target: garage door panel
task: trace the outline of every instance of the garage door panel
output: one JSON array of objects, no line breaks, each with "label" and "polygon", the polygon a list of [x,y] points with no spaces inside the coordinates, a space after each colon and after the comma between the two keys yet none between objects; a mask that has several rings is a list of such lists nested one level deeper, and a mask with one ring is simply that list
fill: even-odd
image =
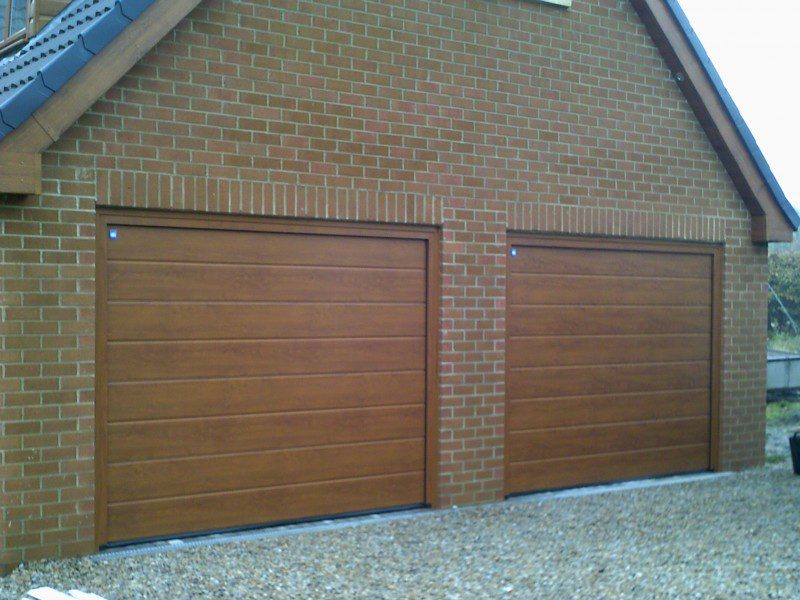
[{"label": "garage door panel", "polygon": [[514,338],[508,341],[509,368],[540,366],[570,366],[625,363],[625,364],[685,361],[706,361],[710,359],[710,336],[702,333],[692,335],[661,335],[654,344],[653,336],[558,336]]},{"label": "garage door panel", "polygon": [[249,525],[255,522],[288,521],[317,516],[418,504],[424,501],[424,472],[411,473],[333,482],[305,484],[265,489],[194,496],[187,502],[184,498],[155,500],[109,505],[108,516],[111,535],[110,541],[126,540]]},{"label": "garage door panel", "polygon": [[113,341],[216,339],[241,339],[319,337],[424,336],[426,323],[424,303],[394,304],[381,303],[345,304],[262,303],[258,304],[224,303],[139,303],[122,302],[109,305],[109,323],[108,340]]},{"label": "garage door panel", "polygon": [[510,305],[614,305],[709,306],[711,298],[709,280],[697,279],[669,278],[654,279],[645,277],[624,278],[593,276],[577,276],[526,274],[517,274],[509,288],[508,301]]},{"label": "garage door panel", "polygon": [[509,465],[508,474],[508,486],[515,490],[555,489],[559,488],[654,476],[708,470],[709,445],[705,444],[696,444],[688,446],[583,457],[516,463]]},{"label": "garage door panel", "polygon": [[417,240],[313,234],[276,233],[205,229],[189,229],[139,226],[119,226],[117,239],[108,246],[108,259],[113,260],[161,262],[218,263],[226,264],[382,267],[387,265],[415,269],[426,261],[426,248]]},{"label": "garage door panel", "polygon": [[688,445],[709,442],[709,420],[707,415],[699,418],[659,420],[629,423],[516,431],[511,433],[511,451],[509,457],[511,462],[529,461],[571,457]]},{"label": "garage door panel", "polygon": [[607,366],[592,366],[569,368],[549,368],[515,369],[509,372],[507,385],[509,399],[543,398],[650,391],[662,391],[698,387],[698,381],[703,387],[708,385],[710,366],[709,362],[694,362],[651,365]]},{"label": "garage door panel", "polygon": [[412,370],[424,368],[424,337],[413,338],[306,340],[149,342],[113,342],[108,345],[109,366],[108,375],[110,382],[209,377],[234,377],[294,374],[344,373],[399,370]]},{"label": "garage door panel", "polygon": [[520,236],[509,255],[506,377],[508,466],[505,492],[514,493],[670,473],[709,469],[711,462],[711,441],[713,349],[714,253],[698,246],[672,244],[660,246],[613,240],[530,239],[529,244]]},{"label": "garage door panel", "polygon": [[114,423],[108,425],[109,438],[107,454],[109,463],[244,452],[398,439],[419,438],[424,436],[424,405],[406,406],[241,416]]},{"label": "garage door panel", "polygon": [[110,501],[114,502],[183,496],[215,492],[271,487],[280,485],[330,481],[360,477],[413,472],[424,462],[424,438],[331,447],[296,449],[270,452],[238,454],[118,464],[109,466]]},{"label": "garage door panel", "polygon": [[637,393],[574,397],[550,398],[530,400],[517,400],[509,402],[509,422],[510,430],[524,430],[537,428],[582,426],[605,423],[613,423],[687,417],[703,417],[709,414],[709,389],[704,389]]},{"label": "garage door panel", "polygon": [[142,263],[117,261],[108,263],[108,297],[110,301],[121,300],[201,301],[233,301],[360,302],[416,302],[425,298],[426,276],[424,270],[384,268],[311,267],[172,263]]},{"label": "garage door panel", "polygon": [[423,404],[425,400],[425,371],[421,370],[408,372],[390,372],[338,375],[300,376],[186,381],[144,382],[113,384],[108,386],[108,422],[251,414],[258,413],[344,408],[362,408],[386,405]]},{"label": "garage door panel", "polygon": [[612,275],[624,277],[661,277],[694,278],[709,281],[712,271],[712,263],[709,254],[671,254],[666,261],[664,252],[634,252],[627,250],[619,250],[588,248],[542,247],[515,245],[517,256],[510,263],[511,273],[534,273],[564,275]]},{"label": "garage door panel", "polygon": [[106,542],[414,504],[425,502],[428,298],[428,233],[416,235],[407,228],[368,229],[350,225],[323,227],[263,221],[246,222],[208,221],[207,229],[195,228],[201,221],[164,218],[165,228],[152,217],[140,225],[107,225],[100,230],[105,250],[101,293],[99,367],[105,387],[99,393],[105,417],[99,485],[99,537]]},{"label": "garage door panel", "polygon": [[710,333],[710,307],[678,307],[667,310],[656,307],[600,307],[594,306],[530,307],[510,306],[508,310],[508,332],[511,337],[542,335],[591,335],[682,334]]}]

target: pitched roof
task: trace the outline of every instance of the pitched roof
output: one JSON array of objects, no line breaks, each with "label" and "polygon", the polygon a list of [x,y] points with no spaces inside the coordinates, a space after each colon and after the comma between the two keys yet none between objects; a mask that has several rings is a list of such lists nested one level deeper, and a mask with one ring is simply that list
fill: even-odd
[{"label": "pitched roof", "polygon": [[0,60],[0,141],[28,118],[50,97],[147,8],[154,0],[73,0],[67,7],[21,48]]},{"label": "pitched roof", "polygon": [[668,5],[684,32],[688,41],[711,81],[716,91],[727,110],[746,147],[752,158],[757,165],[768,187],[778,203],[783,213],[796,231],[800,225],[800,217],[787,198],[750,130],[733,99],[730,95],[714,65],[680,5],[677,0],[666,0]]}]

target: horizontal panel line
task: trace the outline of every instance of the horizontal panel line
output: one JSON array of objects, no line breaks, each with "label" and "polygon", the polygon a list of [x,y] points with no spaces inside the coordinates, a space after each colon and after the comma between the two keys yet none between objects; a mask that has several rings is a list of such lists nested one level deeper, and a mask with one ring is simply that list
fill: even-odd
[{"label": "horizontal panel line", "polygon": [[613,337],[616,338],[656,338],[660,337],[681,338],[687,337],[706,338],[710,340],[712,334],[708,333],[654,333],[650,334],[646,333],[616,334],[610,333],[608,334],[551,334],[529,335],[510,335],[508,340],[545,339],[543,338],[556,339],[592,339]]},{"label": "horizontal panel line", "polygon": [[331,408],[291,410],[251,413],[224,414],[214,415],[206,415],[186,417],[172,417],[149,419],[107,420],[108,426],[149,423],[164,423],[178,421],[192,421],[214,419],[229,419],[233,418],[237,419],[245,417],[258,417],[280,415],[297,415],[336,412],[339,413],[347,411],[364,410],[387,409],[406,407],[424,407],[426,402],[407,403],[382,405],[375,405],[355,407],[339,407]]},{"label": "horizontal panel line", "polygon": [[[577,397],[581,398],[583,397],[590,398],[600,396],[606,396],[613,395],[613,392],[605,392],[597,394],[589,394],[577,396],[573,393],[571,395],[563,396],[543,396],[542,399],[548,399],[557,400],[563,398],[573,398]],[[645,389],[653,392],[664,393],[672,391],[672,388],[660,389],[653,389],[649,387]],[[519,397],[514,400],[525,399],[535,400],[539,399],[538,397],[528,398]],[[636,394],[640,392],[625,392],[627,393]]]},{"label": "horizontal panel line", "polygon": [[178,417],[159,419],[142,419],[123,421],[107,421],[108,426],[139,424],[165,423],[210,420],[237,419],[253,418],[288,414],[293,416],[302,415],[332,413],[339,414],[349,412],[371,410],[386,410],[398,408],[413,407],[419,406],[424,407],[425,403],[418,403],[384,405],[364,407],[312,409],[293,411],[280,411],[260,413],[251,413],[231,415],[184,417]]},{"label": "horizontal panel line", "polygon": [[[167,307],[200,305],[214,307],[218,305],[243,306],[257,307],[275,305],[283,305],[287,307],[300,306],[326,306],[330,307],[343,306],[354,306],[363,308],[374,307],[383,307],[426,306],[424,295],[425,281],[420,284],[421,292],[414,295],[421,300],[395,301],[383,299],[374,301],[367,298],[362,298],[352,301],[346,299],[334,300],[307,301],[301,298],[294,299],[290,297],[281,299],[261,301],[255,298],[236,300],[205,298],[194,300],[190,297],[177,299],[136,297],[130,298],[118,293],[118,290],[110,289],[106,305],[115,307],[126,305],[162,306]],[[267,296],[267,292],[260,295]]]},{"label": "horizontal panel line", "polygon": [[573,396],[547,397],[535,398],[525,398],[509,399],[510,404],[532,403],[550,401],[578,400],[587,398],[608,396],[615,397],[633,397],[653,395],[661,395],[667,393],[681,394],[682,393],[694,393],[701,392],[710,393],[710,388],[691,388],[681,389],[671,388],[668,390],[634,392],[592,394]]},{"label": "horizontal panel line", "polygon": [[[108,502],[108,506],[122,506],[140,504],[147,504],[156,502],[167,501],[189,498],[205,498],[217,496],[226,496],[250,493],[254,491],[271,490],[285,488],[306,487],[314,485],[319,485],[319,482],[306,482],[297,484],[267,486],[244,489],[238,489],[234,491],[223,491],[193,494],[181,496],[171,496],[154,499],[128,501]],[[397,477],[403,475],[415,475],[420,474],[424,475],[424,470],[417,470],[383,475],[378,475],[337,479],[326,481],[326,483],[330,483],[355,482],[369,480],[376,480],[391,477]]]},{"label": "horizontal panel line", "polygon": [[616,452],[609,452],[592,454],[574,455],[556,458],[527,460],[519,461],[510,461],[509,465],[521,465],[539,463],[550,463],[580,459],[617,456],[622,457],[622,456],[640,454],[650,452],[659,452],[665,450],[692,449],[710,449],[710,442],[698,444],[686,444],[670,446],[664,446],[635,450]]},{"label": "horizontal panel line", "polygon": [[686,275],[676,276],[662,275],[658,276],[648,275],[622,274],[572,274],[560,272],[536,272],[520,270],[516,270],[512,268],[510,272],[513,275],[529,276],[552,277],[556,277],[568,279],[610,279],[615,280],[619,279],[640,280],[667,281],[673,282],[682,280],[691,282],[700,281],[711,283],[711,279],[710,275],[700,275],[694,276]]},{"label": "horizontal panel line", "polygon": [[357,302],[341,301],[253,301],[244,300],[238,301],[227,300],[223,301],[189,300],[109,300],[106,304],[114,306],[131,305],[174,306],[182,305],[193,306],[199,305],[208,306],[240,306],[244,305],[261,306],[285,306],[289,307],[300,306],[351,306],[355,307],[362,306],[426,306],[426,301],[413,302],[367,301],[361,300]]},{"label": "horizontal panel line", "polygon": [[[411,437],[389,438],[382,439],[368,440],[361,442],[357,441],[351,442],[344,442],[337,444],[313,444],[293,445],[280,448],[265,448],[261,450],[255,450],[255,452],[264,451],[323,449],[330,447],[343,446],[354,444],[395,441],[416,440],[421,436],[413,436]],[[107,465],[124,465],[129,463],[144,462],[148,462],[158,460],[174,460],[180,458],[197,458],[199,459],[219,456],[214,451],[209,453],[185,455],[177,455],[154,458],[143,458],[126,461],[107,461]]]},{"label": "horizontal panel line", "polygon": [[[219,493],[242,492],[253,491],[266,488],[275,487],[293,487],[297,485],[333,483],[341,480],[339,479],[315,479],[290,482],[274,486],[235,487],[204,492],[200,491],[193,494],[186,494],[177,496],[173,495],[169,496],[148,496],[139,498],[135,500],[130,500],[116,501],[116,503],[133,503],[151,500],[158,500],[191,497],[198,495]],[[405,470],[393,471],[383,471],[378,475],[370,475],[364,477],[402,475],[419,471],[409,471]],[[109,504],[116,504],[113,500]]]},{"label": "horizontal panel line", "polygon": [[[593,429],[599,427],[626,425],[669,422],[683,420],[706,420],[710,418],[710,410],[702,414],[689,415],[678,417],[670,417],[656,418],[644,420],[622,421],[593,421],[589,423],[568,425],[552,425],[545,427],[541,427],[526,429],[515,429],[509,426],[509,432],[512,434],[518,433],[522,434],[543,431],[574,429]],[[510,419],[509,424],[514,420]]]},{"label": "horizontal panel line", "polygon": [[360,447],[372,445],[389,444],[407,441],[414,441],[425,442],[425,436],[417,436],[419,437],[397,438],[359,442],[347,442],[343,443],[315,445],[251,451],[196,455],[135,460],[127,461],[108,462],[106,466],[128,466],[140,464],[145,464],[188,461],[200,459],[219,458],[228,458],[252,455],[265,455],[290,452],[300,450],[321,450],[351,447]]},{"label": "horizontal panel line", "polygon": [[574,308],[619,309],[649,310],[654,309],[668,308],[672,310],[680,310],[711,311],[711,302],[707,304],[677,305],[671,304],[604,304],[600,303],[596,304],[572,304],[560,302],[562,303],[542,304],[529,304],[509,303],[507,308],[533,308],[542,309],[559,308],[570,309]]},{"label": "horizontal panel line", "polygon": [[[688,242],[674,241],[670,242],[656,241],[634,241],[618,238],[612,238],[593,240],[562,240],[550,237],[550,234],[538,234],[513,233],[509,235],[511,239],[510,246],[540,250],[553,250],[576,251],[603,254],[612,253],[644,256],[649,255],[661,257],[668,256],[713,257],[713,250],[703,247],[709,245],[702,242]],[[530,236],[545,238],[543,239],[525,239]]]},{"label": "horizontal panel line", "polygon": [[589,430],[601,428],[610,428],[622,425],[643,425],[655,423],[672,423],[680,421],[687,421],[710,420],[710,410],[708,414],[692,417],[680,417],[651,419],[627,421],[610,422],[587,425],[554,426],[537,428],[523,429],[514,430],[509,428],[510,433],[525,433],[547,431],[559,431],[579,429]]},{"label": "horizontal panel line", "polygon": [[416,268],[406,267],[382,266],[350,266],[321,264],[317,265],[299,264],[240,263],[230,262],[221,263],[194,261],[167,261],[124,259],[107,259],[107,265],[121,265],[128,264],[147,265],[192,266],[223,267],[254,269],[268,268],[273,269],[296,269],[303,270],[318,269],[341,270],[399,271],[424,273],[426,270],[425,266]]},{"label": "horizontal panel line", "polygon": [[509,308],[580,308],[615,309],[619,308],[630,309],[630,308],[647,310],[652,309],[664,309],[711,310],[711,299],[708,304],[674,304],[632,303],[622,304],[618,303],[610,304],[603,303],[583,304],[573,304],[561,302],[556,303],[544,304],[540,303],[534,304],[513,303],[507,304]]},{"label": "horizontal panel line", "polygon": [[[313,376],[321,376],[325,375],[333,377],[342,376],[348,376],[371,375],[377,373],[381,373],[384,371],[356,370],[348,371],[335,371],[320,373],[321,372],[307,373],[292,373],[291,376],[298,378]],[[135,379],[111,380],[110,383],[114,384],[118,383],[139,384],[147,383],[158,384],[163,384],[166,382],[182,382],[195,380],[197,377],[188,377],[186,378],[156,379]],[[260,377],[289,377],[290,374],[283,375],[279,374],[268,375]],[[252,377],[261,378],[258,376],[254,376],[246,375],[241,377],[252,378]],[[233,378],[239,378],[239,375]]]},{"label": "horizontal panel line", "polygon": [[174,344],[207,343],[239,343],[274,342],[325,342],[345,340],[347,341],[392,340],[414,339],[419,338],[425,339],[425,336],[408,336],[404,335],[373,337],[367,336],[359,338],[353,337],[344,338],[334,335],[329,336],[295,337],[241,338],[186,338],[164,339],[149,339],[107,338],[108,346],[116,345],[149,344]]},{"label": "horizontal panel line", "polygon": [[710,367],[711,359],[704,360],[684,361],[665,361],[649,362],[627,363],[593,363],[582,365],[560,365],[544,366],[522,367],[509,367],[509,372],[550,369],[555,369],[559,370],[566,369],[580,369],[606,367],[639,367],[643,366],[680,365],[695,365],[708,364]]},{"label": "horizontal panel line", "polygon": [[361,341],[370,340],[374,341],[381,340],[426,340],[424,335],[396,336],[375,336],[353,337],[338,337],[334,336],[328,337],[288,338],[220,338],[198,339],[156,340],[149,339],[141,340],[108,340],[108,345],[159,344],[179,344],[242,343],[249,344],[267,342],[292,343],[297,342],[329,342],[334,341],[338,342]]},{"label": "horizontal panel line", "polygon": [[670,366],[710,362],[710,359],[692,360],[666,360],[655,362],[603,363],[603,362],[562,364],[554,365],[508,366],[508,373],[522,371],[533,371],[537,369],[594,369],[602,367],[617,367]]},{"label": "horizontal panel line", "polygon": [[[176,379],[146,380],[134,381],[112,381],[108,383],[109,387],[115,386],[138,385],[153,383],[163,384],[165,383],[212,382],[266,380],[277,379],[320,378],[342,375],[335,373],[308,373],[310,374],[258,375],[250,375],[219,377],[195,377]],[[403,369],[399,370],[379,371],[352,373],[354,375],[387,375],[404,374],[425,373],[425,369]]]}]

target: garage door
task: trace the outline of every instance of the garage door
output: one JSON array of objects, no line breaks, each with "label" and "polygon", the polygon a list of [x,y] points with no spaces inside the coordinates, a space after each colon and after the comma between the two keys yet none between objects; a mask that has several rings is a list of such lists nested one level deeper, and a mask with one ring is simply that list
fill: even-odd
[{"label": "garage door", "polygon": [[713,323],[714,251],[700,247],[637,245],[514,237],[509,254],[507,368],[507,442],[506,494],[710,469],[712,453],[712,399],[716,393],[712,365],[714,330]]},{"label": "garage door", "polygon": [[405,231],[386,238],[372,230],[288,227],[254,231],[241,224],[184,223],[179,219],[140,220],[107,218],[102,221],[100,300],[98,372],[99,529],[100,544],[425,503],[428,252],[429,237]]}]

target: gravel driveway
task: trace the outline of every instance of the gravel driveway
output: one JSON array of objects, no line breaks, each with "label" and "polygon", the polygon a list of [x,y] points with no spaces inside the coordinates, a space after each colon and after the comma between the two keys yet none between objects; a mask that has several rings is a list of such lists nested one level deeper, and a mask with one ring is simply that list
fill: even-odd
[{"label": "gravel driveway", "polygon": [[776,402],[772,409],[768,408],[767,416],[768,420],[766,432],[766,460],[768,464],[779,465],[785,465],[791,469],[791,459],[788,447],[788,438],[796,431],[800,431],[800,402]]},{"label": "gravel driveway", "polygon": [[137,598],[533,598],[605,597],[612,598],[800,598],[800,481],[784,463],[713,480],[572,498],[548,499],[442,512],[406,520],[370,524],[338,530],[208,546],[165,553],[97,561],[89,558],[33,563],[0,580],[0,598],[18,598],[25,590],[41,585],[96,592],[110,599]]}]

